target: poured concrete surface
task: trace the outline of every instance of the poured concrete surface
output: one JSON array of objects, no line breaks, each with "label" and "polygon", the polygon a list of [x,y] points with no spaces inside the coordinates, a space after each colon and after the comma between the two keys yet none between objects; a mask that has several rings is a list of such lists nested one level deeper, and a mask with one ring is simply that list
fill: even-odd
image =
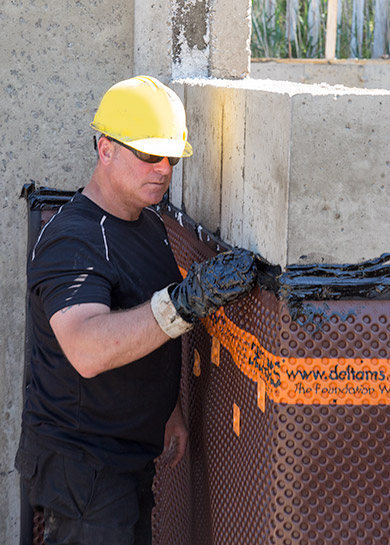
[{"label": "poured concrete surface", "polygon": [[286,236],[288,219],[289,143],[291,126],[290,107],[290,97],[282,93],[271,93],[264,91],[246,90],[246,116],[244,190],[244,207],[242,217],[243,230],[242,245],[260,253],[272,262],[282,264],[286,263]]},{"label": "poured concrete surface", "polygon": [[251,3],[247,0],[238,2],[234,0],[211,0],[210,5],[210,76],[220,78],[242,78],[249,75],[250,65]]},{"label": "poured concrete surface", "polygon": [[390,141],[389,134],[390,112],[390,95],[357,95],[351,94],[320,97],[306,94],[292,97],[293,119],[291,141],[289,220],[288,245],[288,263],[296,262],[301,258],[307,262],[325,261],[332,262],[354,262],[372,258],[390,250],[389,186],[390,182]]}]

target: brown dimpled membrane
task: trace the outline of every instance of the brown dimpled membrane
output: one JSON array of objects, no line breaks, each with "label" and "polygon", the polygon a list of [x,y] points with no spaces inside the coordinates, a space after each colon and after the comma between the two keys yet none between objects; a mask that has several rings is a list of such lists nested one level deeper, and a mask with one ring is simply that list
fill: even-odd
[{"label": "brown dimpled membrane", "polygon": [[[221,329],[206,320],[185,336],[183,356],[182,400],[190,431],[190,444],[185,461],[168,484],[168,471],[161,462],[156,481],[159,498],[154,515],[155,528],[159,528],[157,543],[170,543],[255,545],[326,545],[384,545],[390,543],[389,512],[390,411],[389,392],[390,305],[387,299],[301,300],[293,309],[288,298],[257,287],[248,297],[224,309]],[[197,226],[186,225],[178,212],[164,216],[173,250],[184,275],[192,261],[210,257],[210,247],[216,252],[222,248],[201,231],[202,241]],[[252,337],[258,342],[246,355],[249,360],[259,354],[257,366],[241,360],[243,342],[247,347]],[[213,348],[219,359],[217,363],[212,359]],[[182,507],[186,503],[187,508],[183,517]]]}]

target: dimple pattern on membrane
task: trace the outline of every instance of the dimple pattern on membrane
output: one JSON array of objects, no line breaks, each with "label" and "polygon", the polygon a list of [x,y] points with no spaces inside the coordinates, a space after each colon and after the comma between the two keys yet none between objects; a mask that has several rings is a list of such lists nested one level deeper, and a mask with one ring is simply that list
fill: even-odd
[{"label": "dimple pattern on membrane", "polygon": [[[287,305],[272,293],[256,289],[245,299],[218,312],[198,325],[184,340],[182,399],[190,431],[190,446],[182,466],[172,475],[164,492],[164,502],[158,503],[154,515],[157,526],[165,529],[156,541],[159,545],[187,542],[193,545],[353,545],[390,545],[390,407],[389,400],[390,306],[388,300],[307,301],[293,320]],[[200,241],[170,218],[165,218],[173,248],[184,272],[193,260],[203,259],[213,254],[208,245]],[[172,540],[172,531],[167,523],[167,509],[176,526],[177,541]],[[156,486],[167,476],[168,471],[161,461]],[[184,518],[179,514],[183,500],[191,509]],[[187,489],[183,490],[182,471],[188,471]]]}]

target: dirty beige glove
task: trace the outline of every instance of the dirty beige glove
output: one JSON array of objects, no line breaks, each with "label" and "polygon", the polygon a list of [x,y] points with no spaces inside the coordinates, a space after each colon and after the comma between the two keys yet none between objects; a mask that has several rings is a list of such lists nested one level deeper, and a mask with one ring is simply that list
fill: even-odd
[{"label": "dirty beige glove", "polygon": [[153,313],[161,329],[173,339],[191,329],[195,321],[214,312],[219,308],[240,298],[253,289],[257,276],[256,255],[246,249],[235,249],[220,254],[201,263],[194,263],[189,270],[185,279],[180,284],[173,284],[154,294],[151,301]]}]

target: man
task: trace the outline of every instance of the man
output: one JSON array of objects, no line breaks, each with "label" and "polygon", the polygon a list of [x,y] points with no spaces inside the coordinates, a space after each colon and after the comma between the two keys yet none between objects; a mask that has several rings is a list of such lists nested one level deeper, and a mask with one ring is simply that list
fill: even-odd
[{"label": "man", "polygon": [[151,545],[152,480],[154,473],[154,460],[167,445],[175,444],[174,466],[184,454],[187,434],[178,399],[180,372],[180,336],[191,328],[195,321],[249,291],[254,284],[256,273],[253,254],[244,250],[232,251],[201,264],[194,264],[183,281],[170,248],[163,222],[151,206],[160,202],[170,183],[173,166],[182,158],[193,154],[188,142],[184,108],[178,96],[154,78],[142,76],[120,82],[106,92],[91,125],[100,133],[97,143],[98,161],[89,183],[55,215],[42,231],[29,259],[28,284],[33,331],[31,364],[32,374],[23,415],[22,434],[16,461],[32,505],[43,507],[45,522],[45,545]]}]

